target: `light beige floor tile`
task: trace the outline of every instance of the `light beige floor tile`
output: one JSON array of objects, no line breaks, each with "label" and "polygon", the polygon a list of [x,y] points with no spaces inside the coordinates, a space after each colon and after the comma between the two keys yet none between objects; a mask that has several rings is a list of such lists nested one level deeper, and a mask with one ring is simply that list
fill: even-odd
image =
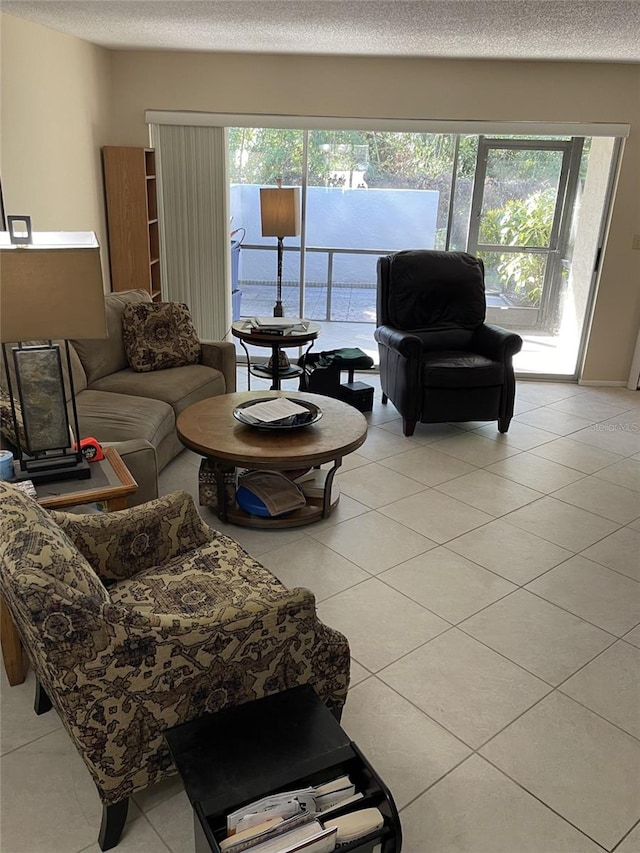
[{"label": "light beige floor tile", "polygon": [[390,401],[384,406],[381,402],[379,396],[374,394],[374,403],[372,411],[365,414],[368,424],[372,426],[385,424],[391,421],[400,420],[400,415]]},{"label": "light beige floor tile", "polygon": [[489,759],[517,782],[597,842],[610,850],[640,818],[640,742],[618,729],[567,697],[555,692],[514,722],[481,750],[481,754]]},{"label": "light beige floor tile", "polygon": [[350,689],[368,678],[372,677],[370,672],[357,661],[353,658],[351,659],[350,680]]},{"label": "light beige floor tile", "polygon": [[381,465],[429,486],[433,486],[471,472],[475,470],[475,466],[444,453],[440,452],[429,446],[424,446],[401,453],[381,461]]},{"label": "light beige floor tile", "polygon": [[640,493],[599,479],[593,476],[589,476],[575,483],[555,491],[553,497],[622,524],[625,524],[640,517]]},{"label": "light beige floor tile", "polygon": [[477,748],[548,692],[549,686],[457,629],[453,628],[380,672],[379,677],[470,746]]},{"label": "light beige floor tile", "polygon": [[372,574],[376,574],[428,550],[435,547],[436,543],[393,520],[377,512],[370,512],[317,533],[310,529],[310,535],[317,540]]},{"label": "light beige floor tile", "polygon": [[559,684],[614,641],[612,635],[553,605],[524,590],[517,591],[464,621],[459,628],[526,669],[533,674],[553,685]]},{"label": "light beige floor tile", "polygon": [[577,555],[526,585],[527,589],[607,631],[620,637],[640,622],[640,596],[637,582]]},{"label": "light beige floor tile", "polygon": [[538,403],[521,399],[516,392],[516,398],[514,402],[514,415],[520,414],[540,407]]},{"label": "light beige floor tile", "polygon": [[371,579],[322,602],[318,607],[320,617],[325,623],[343,632],[348,638],[353,656],[371,672],[376,672],[449,628],[449,624],[375,578]]},{"label": "light beige floor tile", "polygon": [[288,588],[305,587],[311,590],[319,602],[370,577],[368,573],[321,543],[308,536],[295,543],[271,550],[261,555],[260,562],[282,581]]},{"label": "light beige floor tile", "polygon": [[555,438],[559,435],[567,435],[589,426],[593,420],[575,416],[563,411],[554,410],[551,406],[528,411],[516,416],[517,422],[529,425],[553,434]]},{"label": "light beige floor tile", "polygon": [[181,792],[159,806],[146,813],[146,818],[173,853],[195,853],[193,811],[187,796],[185,792]]},{"label": "light beige floor tile", "polygon": [[634,736],[640,740],[640,649],[623,641],[619,641],[606,650],[562,685],[561,691]]},{"label": "light beige floor tile", "polygon": [[[368,758],[390,789],[397,807],[401,809],[471,753],[469,748],[427,717],[413,705],[374,676],[349,692],[341,723],[342,727]],[[373,708],[379,709],[379,713],[372,713]]]},{"label": "light beige floor tile", "polygon": [[407,450],[414,446],[419,446],[412,438],[399,434],[390,433],[389,430],[374,426],[369,429],[367,438],[364,444],[358,449],[358,453],[371,461],[376,461]]},{"label": "light beige floor tile", "polygon": [[521,399],[525,401],[535,402],[540,406],[544,406],[552,404],[560,400],[572,397],[583,393],[582,389],[573,383],[548,382],[530,381],[519,379],[516,385],[516,393],[517,399]]},{"label": "light beige floor tile", "polygon": [[640,532],[628,527],[624,527],[601,540],[581,553],[582,556],[630,577],[640,582]]},{"label": "light beige floor tile", "polygon": [[562,438],[555,441],[542,445],[532,450],[534,454],[587,474],[593,473],[607,466],[622,461],[623,455],[608,450],[590,446],[573,438]]},{"label": "light beige floor tile", "polygon": [[334,525],[370,511],[370,508],[342,493],[338,504],[327,519],[321,519],[308,527],[300,528],[306,533],[315,532],[326,529]]},{"label": "light beige floor tile", "polygon": [[425,485],[388,469],[376,463],[371,464],[340,474],[338,480],[341,491],[357,501],[373,509],[392,503],[408,495],[423,491]]},{"label": "light beige floor tile", "polygon": [[300,541],[305,539],[305,528],[279,529],[272,529],[248,528],[220,521],[211,510],[205,507],[200,507],[201,514],[204,519],[212,528],[229,536],[239,543],[249,554],[256,558],[261,558],[261,555],[274,549]]},{"label": "light beige floor tile", "polygon": [[438,547],[380,574],[379,578],[451,623],[457,623],[517,588],[513,584],[444,547]]},{"label": "light beige floor tile", "polygon": [[603,422],[577,432],[571,436],[575,440],[597,448],[609,451],[625,456],[631,456],[640,451],[640,433],[625,429],[617,423]]},{"label": "light beige floor tile", "polygon": [[477,470],[446,483],[441,484],[435,489],[496,517],[503,515],[542,497],[542,493],[484,470]]},{"label": "light beige floor tile", "polygon": [[640,648],[640,625],[639,625],[627,633],[623,637],[625,641],[634,645],[638,648]]},{"label": "light beige floor tile", "polygon": [[[369,464],[369,460],[362,456],[357,452],[349,454],[343,458],[340,468],[338,469],[341,473],[350,470]],[[325,468],[331,466],[321,466]]]},{"label": "light beige floor tile", "polygon": [[508,447],[497,440],[493,440],[473,433],[468,433],[460,436],[444,439],[434,443],[434,449],[448,454],[478,467],[483,467],[521,452],[513,447]]},{"label": "light beige floor tile", "polygon": [[402,849],[408,853],[504,853],[601,853],[602,849],[546,807],[479,756],[473,755],[402,812],[401,817],[404,832]]},{"label": "light beige floor tile", "polygon": [[133,799],[141,812],[145,813],[165,802],[184,790],[184,786],[180,777],[177,773],[147,788],[137,792],[133,795]]},{"label": "light beige floor tile", "polygon": [[625,387],[610,387],[582,386],[584,394],[587,399],[619,406],[629,409],[634,408],[638,409],[640,406],[640,396],[636,390],[632,390]]},{"label": "light beige floor tile", "polygon": [[2,757],[2,776],[1,801],[2,825],[1,840],[3,853],[35,853],[40,850],[49,853],[68,853],[82,850],[96,841],[102,815],[102,808],[97,792],[84,763],[64,729],[59,729]]},{"label": "light beige floor tile", "polygon": [[636,460],[632,458],[616,463],[596,472],[594,476],[623,487],[637,491],[640,491],[640,461]]},{"label": "light beige floor tile", "polygon": [[520,585],[524,584],[573,555],[572,551],[565,549],[510,524],[501,518],[448,542],[446,547]]},{"label": "light beige floor tile", "polygon": [[619,846],[615,848],[615,853],[638,853],[640,850],[640,823],[638,823],[634,829],[628,834]]},{"label": "light beige floor tile", "polygon": [[510,523],[540,537],[575,552],[582,550],[617,529],[620,525],[587,511],[551,497],[546,497],[511,513],[504,519]]},{"label": "light beige floor tile", "polygon": [[593,423],[607,420],[621,414],[629,408],[625,402],[613,402],[611,398],[607,401],[597,398],[592,394],[587,392],[583,394],[573,396],[550,404],[549,409],[570,413],[589,420]]},{"label": "light beige floor tile", "polygon": [[198,471],[188,459],[181,454],[169,463],[158,475],[158,490],[160,495],[166,495],[178,490],[185,490],[193,497],[197,506],[199,502]]},{"label": "light beige floor tile", "polygon": [[583,473],[535,455],[531,453],[522,453],[518,455],[488,466],[485,470],[546,494],[581,479],[585,476]]},{"label": "light beige floor tile", "polygon": [[10,687],[3,667],[0,663],[0,756],[62,727],[61,721],[53,708],[48,712],[39,716],[33,711],[36,681],[31,667],[23,684]]},{"label": "light beige floor tile", "polygon": [[525,422],[513,419],[507,433],[495,437],[496,424],[487,425],[475,430],[475,434],[488,438],[493,438],[508,447],[512,447],[518,450],[527,450],[556,439],[557,435],[553,432],[532,426]]},{"label": "light beige floor tile", "polygon": [[[431,443],[444,438],[462,434],[463,430],[460,426],[446,423],[434,424],[427,424],[417,423],[413,435],[410,437],[413,443],[422,445]],[[381,425],[382,428],[396,435],[404,436],[402,419],[397,421],[389,422]]]},{"label": "light beige floor tile", "polygon": [[[120,853],[174,853],[163,842],[158,834],[144,816],[128,822],[116,849]],[[102,853],[97,843],[85,849],[81,853]]]},{"label": "light beige floor tile", "polygon": [[380,509],[381,513],[390,517],[409,527],[424,536],[440,544],[493,520],[493,517],[434,490],[428,490],[401,500]]}]

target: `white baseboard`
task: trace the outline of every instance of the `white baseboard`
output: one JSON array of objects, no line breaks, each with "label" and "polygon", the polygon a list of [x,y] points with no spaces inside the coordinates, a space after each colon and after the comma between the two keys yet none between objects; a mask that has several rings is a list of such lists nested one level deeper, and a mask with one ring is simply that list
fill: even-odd
[{"label": "white baseboard", "polygon": [[589,386],[616,387],[626,387],[627,383],[623,380],[616,381],[602,380],[579,380],[578,384],[582,386]]}]

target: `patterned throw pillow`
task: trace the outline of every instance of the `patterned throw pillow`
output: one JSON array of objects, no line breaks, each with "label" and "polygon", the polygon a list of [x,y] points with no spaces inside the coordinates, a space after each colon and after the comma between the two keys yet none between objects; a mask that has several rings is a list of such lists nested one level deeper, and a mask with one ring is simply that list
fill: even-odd
[{"label": "patterned throw pillow", "polygon": [[123,341],[129,364],[136,372],[145,372],[198,363],[200,359],[200,343],[187,306],[181,303],[144,303],[128,303],[122,314]]},{"label": "patterned throw pillow", "polygon": [[[11,407],[11,398],[8,391],[4,388],[0,387],[0,433],[16,448],[18,444],[16,438]],[[16,417],[21,446],[24,448],[26,443],[21,408],[19,403],[16,399],[15,407],[16,411]]]}]

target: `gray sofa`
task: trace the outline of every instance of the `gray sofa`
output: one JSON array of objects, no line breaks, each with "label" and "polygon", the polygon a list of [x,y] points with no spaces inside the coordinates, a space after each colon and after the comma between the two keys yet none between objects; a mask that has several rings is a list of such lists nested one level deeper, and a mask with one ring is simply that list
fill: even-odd
[{"label": "gray sofa", "polygon": [[176,432],[176,416],[191,404],[205,398],[236,391],[236,356],[233,344],[225,342],[201,342],[200,363],[149,372],[137,373],[129,367],[122,336],[122,313],[127,302],[150,302],[150,295],[141,289],[105,295],[108,336],[105,340],[72,340],[71,353],[75,398],[82,437],[94,436],[100,443],[115,445],[140,486],[129,503],[138,504],[157,496],[157,473],[183,449]]}]

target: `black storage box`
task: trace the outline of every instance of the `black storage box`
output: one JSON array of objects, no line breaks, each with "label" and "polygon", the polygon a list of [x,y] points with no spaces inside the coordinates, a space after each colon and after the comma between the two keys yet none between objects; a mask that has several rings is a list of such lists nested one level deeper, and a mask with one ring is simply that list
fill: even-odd
[{"label": "black storage box", "polygon": [[362,382],[354,381],[355,382],[344,383],[340,385],[340,399],[356,408],[362,412],[372,411],[373,405],[374,388]]}]

